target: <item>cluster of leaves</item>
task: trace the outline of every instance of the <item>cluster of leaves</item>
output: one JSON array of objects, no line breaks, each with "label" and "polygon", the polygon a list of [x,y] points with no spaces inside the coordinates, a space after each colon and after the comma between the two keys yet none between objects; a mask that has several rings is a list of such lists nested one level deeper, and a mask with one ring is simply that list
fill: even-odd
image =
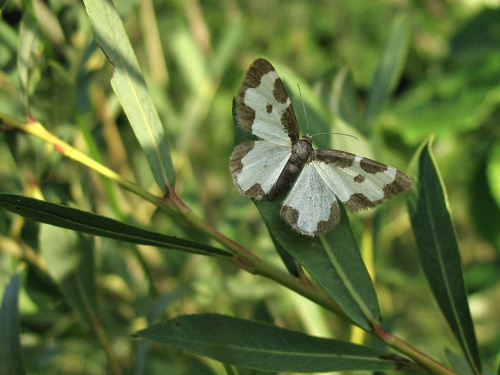
[{"label": "cluster of leaves", "polygon": [[[163,373],[166,369],[194,373],[211,373],[224,370],[213,361],[174,363],[157,342],[196,353],[223,363],[226,373],[245,372],[244,368],[276,372],[320,372],[350,370],[382,371],[408,368],[419,372],[481,374],[482,366],[470,312],[460,254],[444,185],[431,148],[431,131],[444,139],[457,131],[489,133],[479,156],[483,162],[472,187],[492,192],[472,199],[478,224],[484,219],[479,208],[491,206],[491,217],[499,215],[498,148],[492,123],[499,98],[495,91],[496,55],[490,51],[495,40],[487,33],[484,44],[467,48],[474,25],[496,25],[492,10],[478,17],[454,39],[453,50],[459,60],[439,86],[417,85],[404,92],[389,112],[382,112],[402,75],[410,43],[407,17],[396,17],[381,53],[361,112],[350,70],[343,68],[333,72],[314,91],[296,75],[273,61],[296,103],[295,84],[299,82],[312,133],[334,131],[358,135],[361,140],[353,144],[347,139],[336,139],[336,147],[370,157],[376,147],[396,136],[412,147],[425,139],[415,154],[409,172],[415,183],[408,197],[408,209],[421,267],[445,321],[453,334],[456,350],[446,350],[447,366],[382,328],[380,301],[345,212],[334,231],[313,239],[294,233],[279,217],[279,200],[254,202],[265,222],[271,241],[259,244],[244,218],[247,210],[220,204],[218,210],[229,212],[223,220],[213,219],[214,208],[206,205],[205,220],[200,219],[194,189],[175,183],[174,169],[187,164],[184,156],[193,142],[193,134],[206,131],[201,126],[218,87],[242,37],[242,24],[233,11],[227,11],[233,19],[216,49],[200,53],[210,46],[192,36],[204,25],[197,2],[190,2],[186,12],[193,31],[178,25],[172,35],[172,52],[191,91],[187,96],[157,94],[161,101],[154,101],[135,55],[144,51],[132,48],[119,15],[129,13],[131,3],[120,3],[117,10],[109,1],[85,0],[85,10],[60,3],[53,10],[27,7],[17,34],[4,23],[0,23],[12,61],[2,61],[5,70],[20,78],[20,84],[2,87],[0,105],[1,128],[6,131],[0,146],[3,162],[0,166],[0,222],[2,233],[0,247],[6,287],[0,311],[0,368],[18,375],[33,370],[51,372],[57,365],[58,354],[67,357],[75,350],[78,354],[65,370],[69,373],[99,373],[104,365],[114,374],[132,371],[136,373]],[[272,283],[288,288],[382,342],[384,346],[322,338],[275,326],[269,303],[264,309],[256,302],[253,314],[236,305],[204,303],[199,298],[213,297],[200,286],[213,288],[213,294],[230,288],[230,280],[222,287],[212,280],[230,277],[236,269],[265,277],[265,287]],[[87,126],[92,97],[117,97],[131,127],[120,129],[130,159],[137,158],[136,184],[125,178],[131,172],[120,167],[112,118],[121,112],[101,114],[93,130]],[[77,30],[90,39],[89,18],[95,40],[83,49],[67,49],[62,44],[70,30]],[[114,70],[111,86],[115,93],[88,94],[108,66]],[[176,83],[177,75],[170,76],[145,45],[155,80]],[[211,200],[223,199],[230,183],[226,177],[227,186],[200,179]],[[477,229],[494,248],[500,247],[500,235],[490,222]],[[146,210],[151,217],[151,203],[157,212],[148,224],[157,231],[139,228],[137,211]],[[120,175],[100,164],[104,157],[98,139],[108,140],[109,164],[116,164]],[[229,147],[219,152],[204,167],[223,163],[226,176]],[[65,174],[80,178],[82,193],[57,181],[67,181]],[[498,279],[494,276],[478,278],[474,290],[483,290]],[[156,19],[146,1],[140,13],[156,26]],[[212,127],[204,140],[210,145],[224,129]],[[93,180],[90,169],[106,178],[89,188],[82,180]],[[103,209],[97,196],[95,186],[102,187],[109,201]],[[215,271],[215,258],[231,265],[231,272]],[[75,202],[80,206],[91,205],[105,216],[70,207]],[[37,71],[41,51],[55,57]],[[137,195],[122,197],[108,180]],[[186,279],[191,258],[203,263]],[[22,191],[19,175],[30,175],[31,184]],[[82,138],[91,158],[73,147]],[[120,340],[126,337],[128,353],[119,353]],[[145,27],[146,41],[155,40],[154,32]],[[67,70],[57,61],[56,56],[74,65]],[[376,130],[375,120],[385,124],[386,134]],[[17,166],[17,178],[6,171],[6,166]],[[369,217],[361,229],[371,237]],[[231,95],[219,94],[229,110]],[[328,137],[318,138],[320,147],[329,147]],[[33,198],[43,197],[68,203],[63,205]],[[55,348],[43,338],[53,336],[58,342]],[[92,356],[98,345],[106,359]],[[273,255],[259,254],[258,247],[269,248]],[[161,288],[157,274],[161,273],[167,288]],[[154,194],[141,187],[154,183]],[[235,143],[241,141],[235,120]],[[236,318],[231,315],[254,316],[254,320]],[[408,226],[396,226],[398,237]],[[34,337],[34,343],[20,341],[22,337]],[[268,301],[278,298],[279,292],[272,291]],[[215,310],[220,314],[186,313]],[[151,174],[145,175],[144,163],[149,163]],[[298,111],[299,123],[305,123],[304,114]],[[75,173],[75,161],[85,167]],[[112,130],[105,131],[96,125],[100,122]],[[131,201],[128,212],[123,212],[127,199]],[[44,28],[51,21],[60,27]],[[363,250],[374,250],[363,241]],[[40,27],[47,37],[39,39]],[[492,269],[494,261],[483,265]],[[462,89],[473,84],[474,90]]]}]

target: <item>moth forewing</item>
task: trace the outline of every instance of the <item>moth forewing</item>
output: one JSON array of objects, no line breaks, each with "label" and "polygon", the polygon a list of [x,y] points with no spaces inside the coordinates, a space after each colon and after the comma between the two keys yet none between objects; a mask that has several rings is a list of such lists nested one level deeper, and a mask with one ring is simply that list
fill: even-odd
[{"label": "moth forewing", "polygon": [[320,173],[324,181],[330,186],[337,197],[352,211],[356,211],[372,207],[384,202],[393,196],[401,193],[407,190],[411,185],[411,179],[403,173],[394,168],[372,160],[342,151],[322,149],[314,151],[314,157],[317,162]]},{"label": "moth forewing", "polygon": [[230,170],[233,177],[233,181],[236,185],[241,193],[255,199],[260,199],[271,190],[288,160],[291,153],[291,146],[281,146],[265,141],[253,141],[243,143],[235,147],[230,160]]},{"label": "moth forewing", "polygon": [[250,67],[247,72],[243,82],[239,89],[236,101],[237,102],[236,115],[243,129],[263,139],[284,145],[283,141],[288,144],[295,144],[299,138],[299,129],[292,103],[284,86],[281,80],[272,66],[266,59],[257,59]]}]

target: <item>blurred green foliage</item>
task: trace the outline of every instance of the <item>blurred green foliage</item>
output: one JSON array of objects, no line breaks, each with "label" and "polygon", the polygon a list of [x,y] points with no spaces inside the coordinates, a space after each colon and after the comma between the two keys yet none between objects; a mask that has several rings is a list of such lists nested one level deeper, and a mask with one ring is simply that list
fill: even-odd
[{"label": "blurred green foliage", "polygon": [[[436,136],[434,150],[448,193],[461,251],[477,338],[487,367],[494,368],[498,356],[500,315],[496,304],[500,283],[500,126],[500,9],[469,1],[279,1],[188,1],[122,1],[117,4],[166,132],[171,149],[178,195],[202,218],[223,233],[282,268],[262,219],[254,205],[234,188],[228,168],[233,139],[232,99],[249,64],[258,56],[268,58],[278,69],[285,66],[313,88],[329,85],[337,72],[348,69],[358,113],[363,112],[379,58],[394,19],[403,16],[410,31],[408,55],[401,76],[387,105],[372,123],[371,147],[377,159],[403,170],[419,144],[431,134]],[[222,364],[204,359],[194,362],[191,354],[150,344],[148,364],[135,360],[144,349],[130,334],[161,318],[196,312],[216,312],[242,317],[264,316],[287,327],[348,340],[351,331],[342,321],[289,295],[285,289],[209,257],[160,250],[101,238],[79,240],[94,252],[95,277],[98,299],[96,310],[126,373],[223,373]],[[83,3],[55,0],[47,2],[3,2],[0,23],[0,111],[20,119],[26,117],[27,102],[32,116],[54,133],[124,176],[159,195],[145,157],[111,88],[112,68],[95,43]],[[42,255],[58,237],[37,224],[0,210],[0,295],[16,270],[28,263],[20,297],[21,327],[26,368],[32,373],[101,374],[107,366],[102,350],[72,301],[65,300]],[[204,242],[208,240],[155,211],[153,206],[128,192],[119,189],[82,166],[51,151],[42,142],[20,133],[4,132],[0,134],[0,191],[38,197],[106,215],[162,233]],[[444,360],[446,345],[456,350],[419,269],[415,245],[401,197],[380,208],[376,216],[375,280],[385,326],[418,348]],[[361,226],[353,215],[353,227],[361,234]]]}]

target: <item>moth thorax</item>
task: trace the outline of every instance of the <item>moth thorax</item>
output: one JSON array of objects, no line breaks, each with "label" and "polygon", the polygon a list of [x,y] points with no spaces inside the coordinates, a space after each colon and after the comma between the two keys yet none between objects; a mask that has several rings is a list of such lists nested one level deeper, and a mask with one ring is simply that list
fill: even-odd
[{"label": "moth thorax", "polygon": [[292,152],[292,157],[294,156],[297,162],[301,163],[302,165],[306,163],[312,153],[313,148],[312,147],[312,141],[310,137],[306,135],[305,134],[294,146]]}]

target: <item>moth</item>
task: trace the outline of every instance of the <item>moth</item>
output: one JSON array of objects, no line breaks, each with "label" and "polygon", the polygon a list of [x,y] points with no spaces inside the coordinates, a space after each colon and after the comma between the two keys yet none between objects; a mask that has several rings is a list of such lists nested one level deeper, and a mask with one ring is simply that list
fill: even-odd
[{"label": "moth", "polygon": [[253,62],[246,73],[235,99],[236,103],[235,111],[237,121],[243,130],[256,136],[257,140],[245,142],[236,146],[230,159],[230,171],[234,182],[241,194],[260,200],[266,195],[271,201],[291,188],[283,202],[280,213],[283,218],[293,229],[305,235],[312,236],[332,230],[340,221],[340,211],[337,200],[341,201],[349,210],[356,211],[373,207],[409,189],[412,183],[411,179],[397,169],[375,161],[343,151],[331,149],[313,149],[311,135],[299,136],[299,128],[290,98],[279,76],[269,61],[259,58]]}]

